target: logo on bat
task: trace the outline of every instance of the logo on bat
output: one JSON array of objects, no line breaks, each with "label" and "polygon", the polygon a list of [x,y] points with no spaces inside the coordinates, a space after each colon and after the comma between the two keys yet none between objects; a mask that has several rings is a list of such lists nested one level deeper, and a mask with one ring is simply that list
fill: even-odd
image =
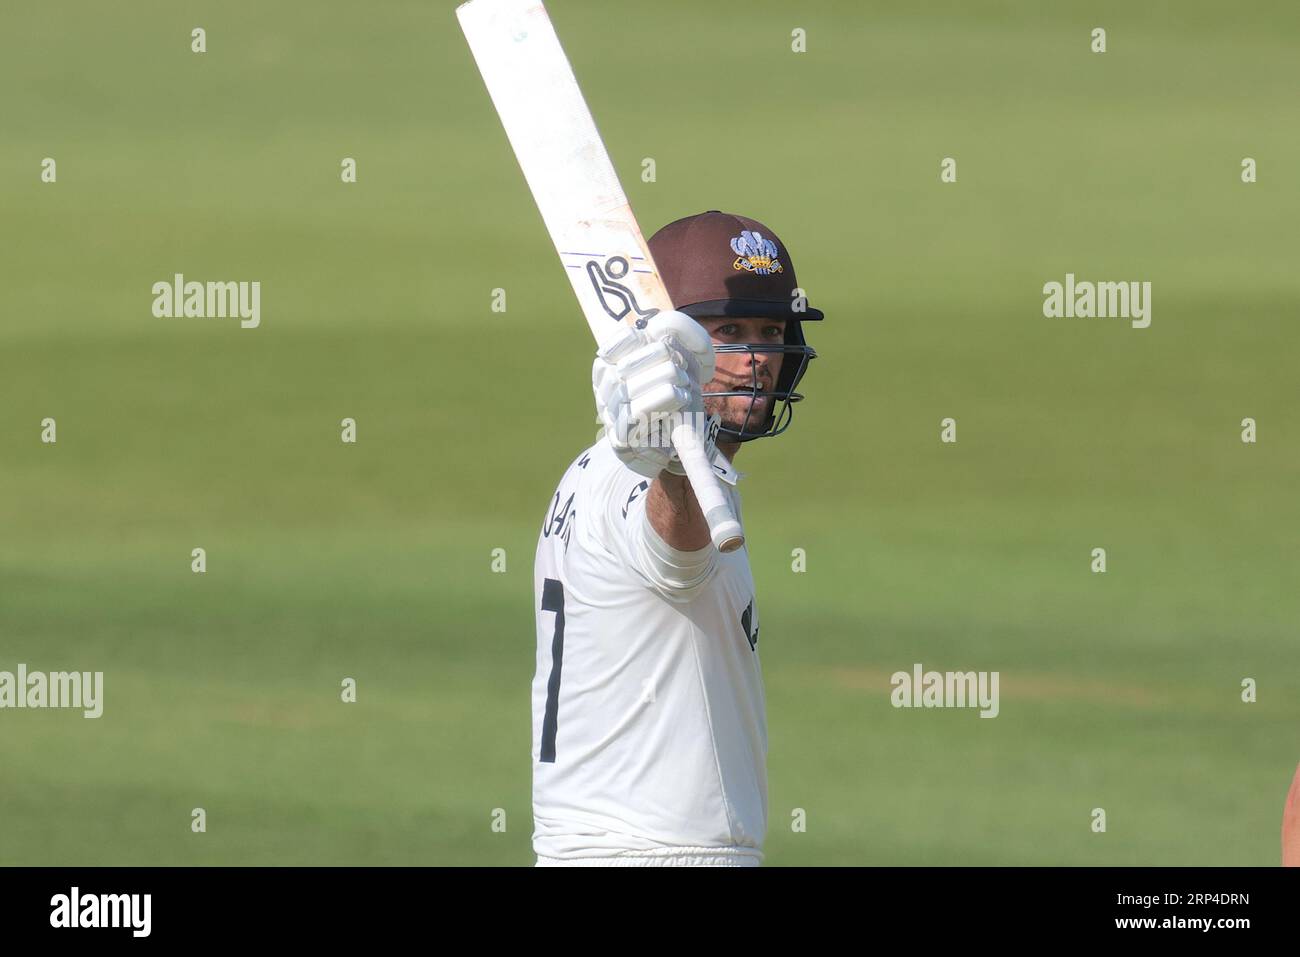
[{"label": "logo on bat", "polygon": [[599,263],[593,260],[587,262],[586,270],[603,308],[615,321],[621,322],[630,314],[635,313],[642,321],[656,315],[659,310],[655,308],[644,309],[637,302],[634,294],[629,287],[618,281],[624,278],[629,272],[628,260],[621,256],[614,256],[607,260],[603,268]]}]

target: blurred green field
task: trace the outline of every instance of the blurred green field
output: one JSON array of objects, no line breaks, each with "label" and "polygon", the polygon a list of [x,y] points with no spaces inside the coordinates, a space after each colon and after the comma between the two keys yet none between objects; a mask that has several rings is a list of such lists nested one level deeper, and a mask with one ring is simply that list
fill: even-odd
[{"label": "blurred green field", "polygon": [[[761,218],[785,238],[811,302],[827,312],[793,429],[739,457],[759,606],[770,737],[770,864],[1277,864],[1281,803],[1300,752],[1300,399],[1294,367],[1299,348],[1300,7],[1291,3],[669,3],[618,6],[550,0],[551,13],[645,229],[712,207]],[[562,469],[593,436],[587,333],[447,2],[46,2],[6,8],[0,33],[0,669],[105,671],[105,713],[0,711],[0,864],[531,864],[529,684],[533,665],[532,556],[538,524]],[[1002,672],[1001,716],[890,708],[886,676],[912,666]],[[152,317],[150,286],[172,276],[262,282],[262,325]],[[1065,276],[1153,282],[1153,324],[1043,318],[1041,286]],[[943,416],[960,423],[955,447],[937,441]],[[1239,442],[1242,417],[1259,420],[1259,444]],[[1108,29],[1109,53],[1088,52],[1092,27]],[[1108,574],[1088,572],[1094,546],[1109,549]],[[939,184],[942,157],[958,159],[958,183]],[[1243,156],[1259,160],[1259,183],[1239,182]],[[337,438],[343,416],[359,421],[355,447]],[[342,157],[358,159],[358,183],[339,183]],[[1239,702],[1241,678],[1258,679],[1259,702]],[[358,680],[358,703],[338,702],[343,677]],[[39,443],[44,417],[58,419],[58,444]],[[192,27],[207,29],[208,53],[189,52]],[[208,549],[207,574],[189,572],[193,547]],[[207,809],[208,833],[190,833],[191,808]],[[1091,808],[1107,809],[1108,833],[1090,833]],[[38,181],[45,156],[57,159],[58,183]],[[808,53],[789,52],[794,27],[807,29]],[[640,182],[641,158],[656,158],[657,183]],[[508,550],[507,574],[489,571],[495,547]],[[508,312],[489,311],[493,288],[507,289]],[[807,573],[790,572],[794,547],[807,549]],[[807,810],[807,833],[791,833],[793,808]]]}]

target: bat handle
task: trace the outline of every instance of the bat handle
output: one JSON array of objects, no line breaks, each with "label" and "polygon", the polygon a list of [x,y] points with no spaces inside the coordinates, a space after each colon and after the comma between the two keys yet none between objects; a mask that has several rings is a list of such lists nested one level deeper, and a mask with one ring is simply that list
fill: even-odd
[{"label": "bat handle", "polygon": [[672,436],[674,448],[682,464],[708,526],[713,544],[723,553],[735,551],[745,543],[743,529],[733,513],[730,503],[712,466],[705,454],[703,441],[691,422],[685,421],[675,427]]}]

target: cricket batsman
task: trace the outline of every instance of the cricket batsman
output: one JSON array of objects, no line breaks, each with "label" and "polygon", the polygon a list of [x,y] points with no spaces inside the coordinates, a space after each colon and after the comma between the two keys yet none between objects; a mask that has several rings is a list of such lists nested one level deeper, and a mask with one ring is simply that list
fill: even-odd
[{"label": "cricket batsman", "polygon": [[767,816],[765,700],[758,651],[760,620],[746,546],[725,555],[718,551],[665,430],[646,426],[667,416],[694,415],[736,515],[741,515],[734,460],[743,443],[780,434],[790,425],[798,386],[815,351],[806,343],[802,323],[824,317],[804,301],[787,248],[769,228],[751,218],[712,210],[668,224],[647,241],[676,311],[659,312],[597,354],[593,367],[593,390],[604,433],[569,465],[546,509],[535,557],[536,671],[532,686],[533,840],[538,866],[681,865],[755,866],[761,863]]}]

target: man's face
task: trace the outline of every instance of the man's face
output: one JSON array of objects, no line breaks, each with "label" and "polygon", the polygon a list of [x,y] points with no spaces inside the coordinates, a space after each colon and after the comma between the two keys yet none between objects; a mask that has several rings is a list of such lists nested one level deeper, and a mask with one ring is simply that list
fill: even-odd
[{"label": "man's face", "polygon": [[[784,356],[780,353],[719,353],[716,357],[715,373],[711,382],[704,385],[706,413],[719,414],[725,427],[738,431],[747,427],[749,431],[762,431],[773,411],[773,400],[766,396],[753,399],[748,395],[709,397],[708,392],[752,391],[756,384],[758,391],[771,391],[775,387]],[[784,344],[785,320],[753,317],[705,317],[698,320],[706,330],[715,344],[746,344],[780,346]]]}]

